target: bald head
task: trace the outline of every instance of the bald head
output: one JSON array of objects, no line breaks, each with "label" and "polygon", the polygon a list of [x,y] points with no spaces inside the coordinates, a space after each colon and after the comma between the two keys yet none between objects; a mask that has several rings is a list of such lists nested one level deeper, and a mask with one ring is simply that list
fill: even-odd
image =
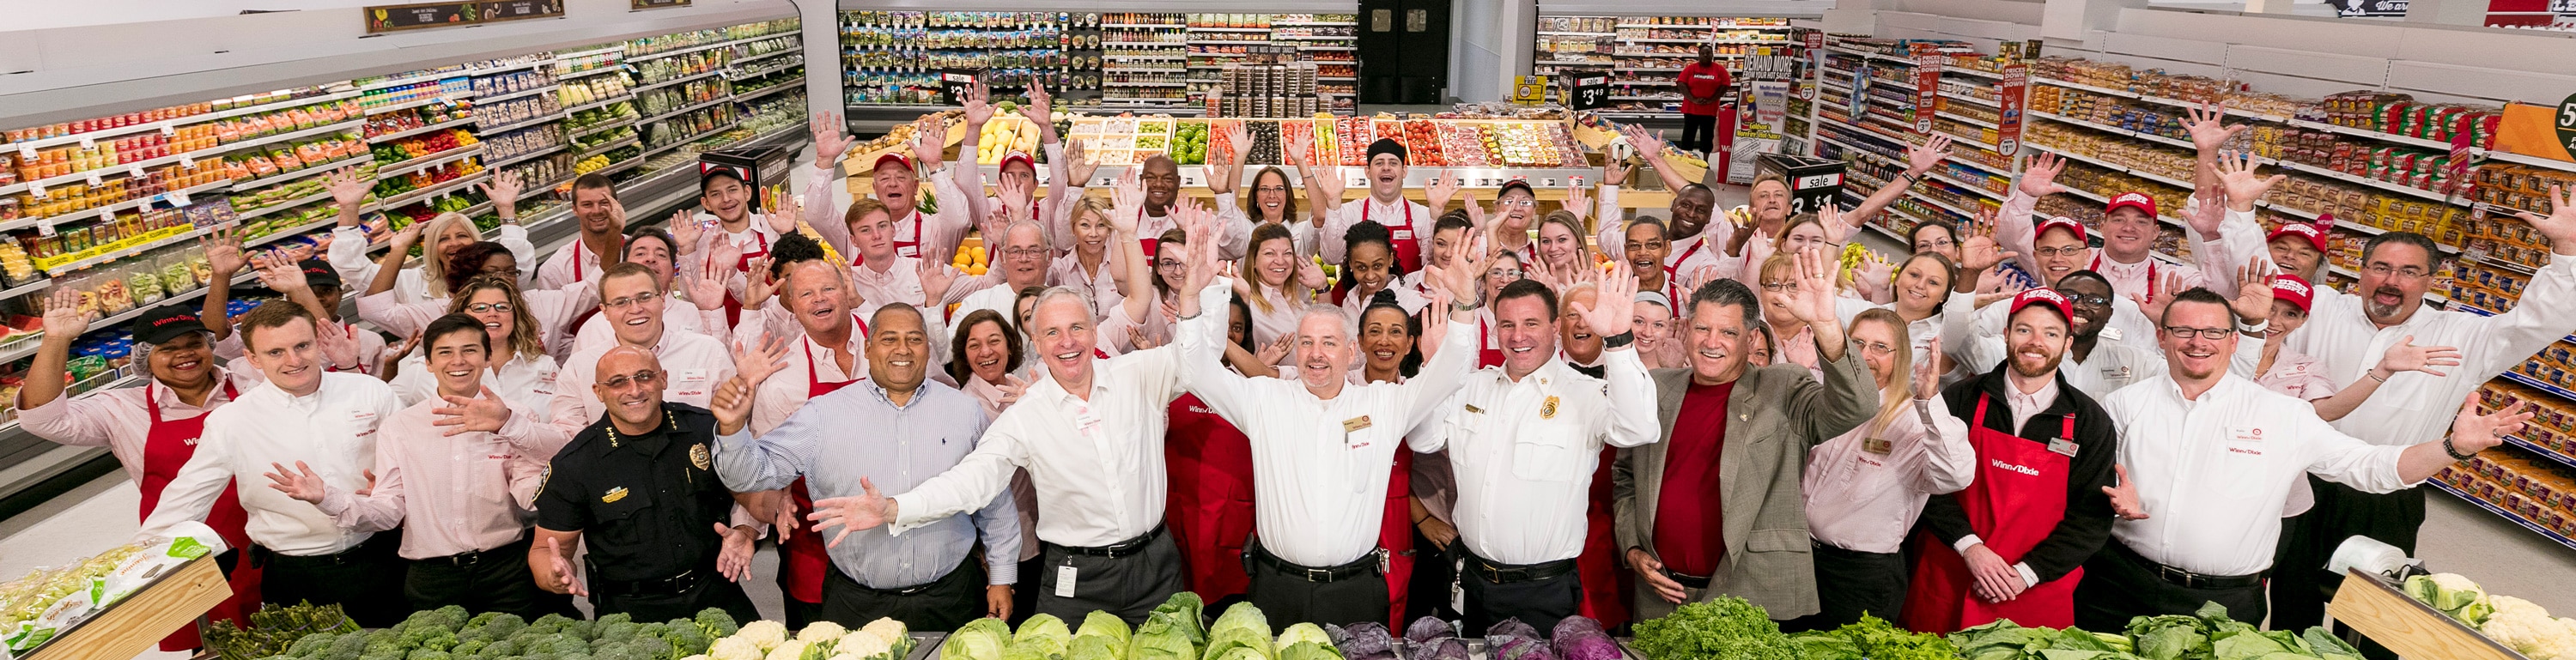
[{"label": "bald head", "polygon": [[1157,154],[1148,158],[1140,165],[1141,171],[1140,181],[1146,193],[1146,203],[1149,212],[1169,210],[1176,200],[1181,181],[1177,163],[1166,155]]},{"label": "bald head", "polygon": [[648,432],[660,424],[660,410],[663,398],[662,386],[667,379],[655,355],[643,349],[621,345],[604,353],[597,361],[593,387],[608,416],[620,431],[631,434]]}]

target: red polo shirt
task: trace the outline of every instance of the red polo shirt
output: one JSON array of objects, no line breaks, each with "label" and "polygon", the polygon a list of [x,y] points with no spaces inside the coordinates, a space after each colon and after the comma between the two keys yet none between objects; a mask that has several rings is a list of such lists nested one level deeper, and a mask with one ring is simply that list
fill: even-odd
[{"label": "red polo shirt", "polygon": [[[1687,65],[1680,71],[1678,80],[1687,91],[1689,97],[1704,97],[1715,98],[1731,85],[1731,77],[1723,64],[1713,60],[1706,65],[1695,61]],[[1717,115],[1722,105],[1713,102],[1704,104],[1691,102],[1686,98],[1682,105],[1682,113],[1694,115]]]},{"label": "red polo shirt", "polygon": [[1669,442],[1652,533],[1657,554],[1669,570],[1693,576],[1712,576],[1724,553],[1719,467],[1727,422],[1728,401],[1734,382],[1711,386],[1691,384],[1680,407]]}]

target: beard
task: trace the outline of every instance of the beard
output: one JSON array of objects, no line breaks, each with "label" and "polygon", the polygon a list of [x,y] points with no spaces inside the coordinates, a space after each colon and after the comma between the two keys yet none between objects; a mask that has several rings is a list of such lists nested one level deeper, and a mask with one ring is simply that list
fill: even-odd
[{"label": "beard", "polygon": [[2015,374],[2024,378],[2040,378],[2045,377],[2054,372],[2063,360],[2063,353],[2051,355],[2044,364],[2034,366],[2028,365],[2017,349],[2012,358],[2008,361]]},{"label": "beard", "polygon": [[[2405,294],[2393,287],[2383,286],[2373,291],[2370,297],[2364,299],[2366,315],[2375,321],[2391,321],[2397,317],[2402,308]],[[2396,297],[2401,301],[2397,304],[2382,304],[2376,301],[2379,294],[2384,294]]]}]

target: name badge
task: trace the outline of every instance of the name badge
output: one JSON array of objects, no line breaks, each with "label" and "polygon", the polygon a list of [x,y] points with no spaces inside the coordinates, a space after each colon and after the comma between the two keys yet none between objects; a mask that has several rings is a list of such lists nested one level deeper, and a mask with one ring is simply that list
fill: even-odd
[{"label": "name badge", "polygon": [[1057,566],[1057,576],[1058,582],[1054,589],[1054,596],[1061,598],[1073,598],[1076,592],[1077,568],[1069,564]]},{"label": "name badge", "polygon": [[2067,439],[2050,439],[2048,446],[2049,451],[2071,458],[2076,456],[2079,448],[2077,444]]},{"label": "name badge", "polygon": [[1373,425],[1369,416],[1364,415],[1346,420],[1342,424],[1347,434],[1369,428]]},{"label": "name badge", "polygon": [[1391,238],[1395,240],[1413,240],[1413,232],[1408,228],[1398,228],[1390,232]]},{"label": "name badge", "polygon": [[1892,444],[1888,439],[1872,437],[1864,440],[1863,445],[1864,451],[1875,454],[1885,455],[1890,453],[1892,449]]},{"label": "name badge", "polygon": [[2231,453],[2252,456],[2263,456],[2263,430],[2259,427],[2229,427],[2225,449]]},{"label": "name badge", "polygon": [[1484,412],[1481,408],[1472,404],[1463,404],[1463,408],[1465,412],[1480,414]]},{"label": "name badge", "polygon": [[374,411],[358,410],[351,412],[348,419],[353,422],[373,422],[378,416]]},{"label": "name badge", "polygon": [[2106,366],[2101,368],[2101,374],[2103,378],[2116,380],[2129,378],[2131,371],[2130,367],[2124,366]]},{"label": "name badge", "polygon": [[1343,421],[1345,432],[1345,443],[1346,449],[1359,449],[1367,447],[1371,443],[1364,437],[1357,433],[1372,426],[1369,416],[1362,416],[1353,418]]}]

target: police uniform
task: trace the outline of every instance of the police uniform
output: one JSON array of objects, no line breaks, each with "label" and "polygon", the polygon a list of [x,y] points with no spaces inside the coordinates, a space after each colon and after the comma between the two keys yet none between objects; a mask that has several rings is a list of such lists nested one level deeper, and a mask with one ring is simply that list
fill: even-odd
[{"label": "police uniform", "polygon": [[600,614],[629,612],[639,620],[686,618],[708,607],[724,609],[737,620],[754,620],[760,616],[740,586],[717,572],[717,556],[723,540],[712,527],[729,522],[734,500],[714,470],[716,420],[705,408],[665,402],[663,423],[653,431],[642,435],[619,434],[605,418],[583,429],[552,461],[537,495],[538,526],[546,530],[581,533],[589,541],[585,572],[594,610]]}]

